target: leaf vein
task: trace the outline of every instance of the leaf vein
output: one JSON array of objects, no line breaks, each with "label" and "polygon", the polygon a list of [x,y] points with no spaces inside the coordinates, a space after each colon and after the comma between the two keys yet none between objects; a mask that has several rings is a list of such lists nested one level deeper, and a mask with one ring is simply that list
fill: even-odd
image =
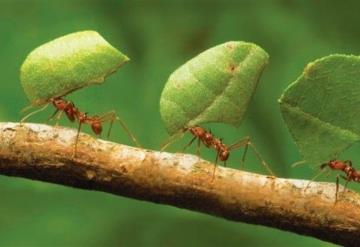
[{"label": "leaf vein", "polygon": [[345,129],[339,126],[337,126],[320,118],[313,115],[304,111],[304,110],[297,106],[291,105],[290,103],[286,102],[283,101],[282,104],[283,104],[287,107],[303,114],[309,119],[311,119],[316,120],[325,124],[327,124],[334,128],[339,130],[350,134],[358,139],[360,139],[360,135],[353,131],[348,129]]},{"label": "leaf vein", "polygon": [[[225,93],[230,86],[232,86],[232,84],[235,73],[233,73],[229,79],[226,86],[224,88],[221,93],[214,97],[216,98],[202,111],[195,117],[190,121],[195,122],[196,122],[197,119],[200,118],[201,115],[206,114],[206,113],[216,102],[219,98],[223,97],[227,97],[231,103],[232,103],[240,110],[241,110],[238,105],[235,104],[231,98],[227,95]],[[246,64],[247,59],[252,57],[251,56],[253,48],[250,48],[247,55],[246,55],[245,59],[244,59],[236,66],[235,71],[239,68],[238,67],[242,65],[242,64]],[[190,71],[192,74],[194,73],[190,70]],[[195,76],[193,77],[196,79],[197,79]],[[200,81],[199,81],[200,83],[202,82]]]}]

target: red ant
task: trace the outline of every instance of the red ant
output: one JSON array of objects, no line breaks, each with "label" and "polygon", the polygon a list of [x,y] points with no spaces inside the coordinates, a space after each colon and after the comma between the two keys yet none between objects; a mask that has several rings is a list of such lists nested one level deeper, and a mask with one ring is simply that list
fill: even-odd
[{"label": "red ant", "polygon": [[344,185],[344,190],[346,190],[347,184],[351,181],[360,182],[360,172],[356,171],[354,167],[352,166],[352,162],[349,160],[344,161],[336,160],[330,160],[329,162],[325,163],[320,166],[321,169],[328,167],[333,170],[338,170],[342,171],[347,175],[345,176],[341,175],[337,175],[336,180],[336,201],[337,201],[339,186],[339,176],[344,179],[346,180],[345,187]]},{"label": "red ant", "polygon": [[212,133],[207,131],[201,127],[197,126],[196,127],[192,127],[188,128],[189,132],[194,136],[193,139],[183,148],[185,149],[192,144],[195,139],[198,139],[198,144],[197,153],[199,153],[199,149],[201,141],[206,147],[210,148],[214,148],[217,152],[216,161],[215,163],[217,163],[218,159],[225,162],[224,163],[226,167],[226,161],[228,160],[230,153],[229,147],[224,144],[221,139],[214,137]]},{"label": "red ant", "polygon": [[[243,153],[242,163],[244,163],[247,150],[249,146],[254,150],[257,157],[262,163],[270,173],[272,175],[274,174],[269,167],[255,147],[250,141],[248,137],[241,140],[229,146],[223,143],[221,139],[215,137],[212,133],[207,131],[203,128],[199,126],[194,126],[196,127],[192,127],[184,128],[181,133],[188,131],[194,136],[188,144],[184,147],[184,151],[188,147],[198,138],[197,149],[198,156],[200,154],[199,149],[202,142],[207,148],[211,148],[215,149],[217,153],[216,157],[214,170],[213,177],[215,176],[215,172],[217,164],[219,159],[224,162],[224,166],[226,166],[226,162],[228,159],[232,150],[237,149],[241,147],[245,147],[244,154]],[[172,141],[170,140],[167,144],[163,146],[161,150],[164,150]]]},{"label": "red ant", "polygon": [[[69,120],[73,123],[76,119],[79,123],[75,142],[74,151],[73,155],[76,155],[78,139],[79,137],[81,127],[83,124],[87,124],[91,126],[92,131],[97,135],[101,135],[102,131],[102,123],[109,121],[110,125],[107,137],[109,138],[111,131],[113,122],[116,120],[119,122],[128,135],[131,140],[138,146],[140,146],[136,139],[128,129],[123,121],[118,117],[114,111],[108,112],[101,116],[89,116],[85,113],[81,112],[74,104],[73,102],[64,99],[60,97],[52,98],[49,100],[53,105],[56,109],[54,113],[50,118],[51,119],[57,115],[58,120],[63,112],[64,112]],[[44,107],[38,110],[29,114],[20,121],[23,122],[29,117],[34,114],[45,109],[49,104],[49,103]]]}]

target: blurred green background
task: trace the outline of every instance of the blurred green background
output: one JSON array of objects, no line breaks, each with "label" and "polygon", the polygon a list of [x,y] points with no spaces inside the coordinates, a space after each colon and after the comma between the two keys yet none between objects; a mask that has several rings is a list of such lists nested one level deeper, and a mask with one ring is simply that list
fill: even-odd
[{"label": "blurred green background", "polygon": [[[210,126],[217,136],[223,137],[225,143],[231,143],[248,134],[279,177],[310,178],[317,173],[316,167],[303,166],[291,169],[290,164],[301,159],[281,117],[277,100],[283,89],[299,75],[307,63],[317,58],[333,53],[359,54],[360,37],[360,1],[348,1],[344,2],[323,0],[313,1],[179,1],[130,1],[0,0],[0,69],[1,73],[0,94],[0,121],[20,121],[19,111],[28,104],[19,81],[19,67],[29,52],[42,43],[71,32],[88,29],[97,30],[112,44],[130,57],[131,61],[109,78],[105,84],[86,88],[67,96],[82,109],[92,114],[116,110],[145,147],[158,150],[160,144],[167,136],[160,118],[159,109],[159,97],[169,74],[186,61],[205,49],[230,40],[240,40],[253,42],[264,48],[270,55],[270,63],[264,73],[243,125],[238,129],[225,125],[214,124]],[[333,246],[319,240],[265,227],[231,222],[213,217],[172,207],[133,200],[99,192],[92,192],[28,180],[0,176],[0,246],[289,246]],[[245,169],[256,172],[266,173],[250,151]],[[112,140],[130,144],[121,128],[114,128]],[[49,110],[34,117],[29,121],[44,123],[53,110]],[[230,166],[239,168],[241,151],[236,151],[230,159]],[[176,152],[191,138],[187,135],[169,150]],[[353,148],[343,156],[357,161],[360,157],[356,153],[358,146]],[[213,161],[216,154],[202,150],[203,157]],[[318,180],[335,181],[334,174]],[[75,127],[63,119],[62,125]],[[350,184],[351,188],[356,189],[357,184]]]}]

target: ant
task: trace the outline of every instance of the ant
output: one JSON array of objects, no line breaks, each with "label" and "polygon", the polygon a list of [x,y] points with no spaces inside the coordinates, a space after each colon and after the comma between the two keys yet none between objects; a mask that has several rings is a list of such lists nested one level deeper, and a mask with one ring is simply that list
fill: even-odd
[{"label": "ant", "polygon": [[50,118],[51,120],[56,116],[57,119],[59,119],[62,113],[65,113],[68,119],[72,122],[77,121],[79,122],[74,148],[73,156],[75,157],[77,150],[77,146],[81,128],[82,124],[87,124],[91,126],[92,131],[98,136],[100,136],[102,132],[102,124],[108,121],[110,122],[110,126],[108,131],[107,138],[109,138],[111,131],[113,123],[115,120],[119,122],[128,135],[131,140],[138,146],[141,146],[136,139],[129,130],[126,126],[124,122],[118,117],[114,111],[108,112],[101,116],[96,115],[92,116],[88,116],[88,114],[82,112],[75,106],[73,102],[67,100],[59,97],[49,99],[50,102],[48,103],[42,108],[25,116],[21,121],[22,124],[27,118],[36,113],[43,110],[51,103],[56,109]]},{"label": "ant", "polygon": [[352,162],[349,160],[344,161],[338,160],[330,160],[330,161],[321,165],[320,167],[323,171],[324,168],[328,167],[333,170],[338,170],[342,171],[347,175],[345,176],[341,175],[337,175],[336,180],[336,202],[337,202],[339,186],[339,176],[344,179],[346,180],[345,187],[344,185],[344,190],[346,190],[347,184],[352,181],[359,182],[360,182],[360,172],[356,171],[356,169],[352,166]]},{"label": "ant", "polygon": [[[197,155],[200,155],[200,151],[199,153],[201,142],[208,148],[213,148],[217,152],[213,174],[213,178],[214,178],[218,160],[223,161],[225,166],[228,159],[232,150],[237,149],[241,147],[245,147],[242,159],[242,163],[244,163],[246,154],[249,146],[253,149],[257,157],[262,163],[265,167],[270,173],[272,175],[274,175],[269,167],[255,147],[250,141],[250,138],[245,138],[229,146],[228,146],[222,142],[222,139],[216,138],[212,133],[199,126],[184,128],[181,133],[188,131],[194,136],[191,140],[184,148],[184,150],[192,144],[196,139],[198,140],[197,145]],[[170,140],[167,144],[163,146],[161,150],[164,150],[172,141]]]}]

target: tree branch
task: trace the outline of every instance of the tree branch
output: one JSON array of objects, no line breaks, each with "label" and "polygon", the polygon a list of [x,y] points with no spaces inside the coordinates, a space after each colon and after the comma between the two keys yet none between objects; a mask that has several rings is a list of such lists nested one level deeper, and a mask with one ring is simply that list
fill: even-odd
[{"label": "tree branch", "polygon": [[195,156],[184,154],[173,154],[136,148],[96,139],[86,134],[81,134],[76,158],[72,158],[73,147],[76,134],[76,130],[37,124],[0,123],[0,174],[23,177],[86,189],[97,190],[147,201],[172,205],[221,217],[231,220],[264,225],[314,237],[327,241],[348,246],[356,245],[360,237],[360,195],[350,191],[340,193],[339,200],[335,205],[335,184],[312,182],[305,191],[309,181],[277,178],[221,167],[217,167],[215,179],[211,179],[214,165]]}]

